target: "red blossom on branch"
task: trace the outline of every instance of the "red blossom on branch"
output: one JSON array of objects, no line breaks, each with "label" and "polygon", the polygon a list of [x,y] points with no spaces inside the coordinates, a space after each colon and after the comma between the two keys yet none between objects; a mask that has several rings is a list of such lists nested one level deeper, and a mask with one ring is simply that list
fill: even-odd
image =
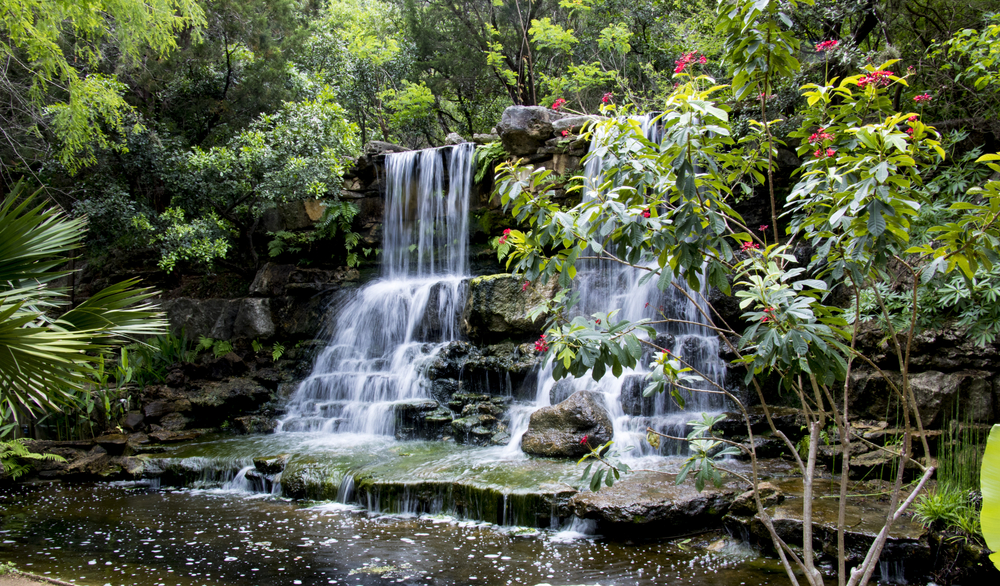
[{"label": "red blossom on branch", "polygon": [[649,209],[647,208],[641,213],[642,217],[647,218],[651,217],[651,213]]},{"label": "red blossom on branch", "polygon": [[747,251],[759,249],[759,244],[752,242],[748,241],[741,244],[741,251],[747,252]]},{"label": "red blossom on branch", "polygon": [[552,109],[558,111],[567,101],[568,100],[562,98],[558,98],[552,105]]},{"label": "red blossom on branch", "polygon": [[915,114],[910,116],[907,119],[908,121],[913,122],[917,120],[918,118],[919,117]]},{"label": "red blossom on branch", "polygon": [[684,71],[688,64],[695,62],[703,64],[707,63],[707,58],[703,55],[699,56],[697,52],[688,52],[686,53],[682,53],[681,58],[675,61],[675,73],[681,73]]},{"label": "red blossom on branch", "polygon": [[833,49],[837,47],[840,41],[834,40],[828,40],[820,43],[816,45],[815,50],[818,52],[822,52]]},{"label": "red blossom on branch", "polygon": [[543,334],[535,343],[535,350],[539,352],[546,352],[550,349],[545,339],[547,337]]},{"label": "red blossom on branch", "polygon": [[913,99],[916,103],[921,103],[926,102],[931,100],[932,98],[929,94],[925,93],[924,94],[915,96]]},{"label": "red blossom on branch", "polygon": [[608,103],[612,101],[613,96],[612,92],[606,92],[602,97],[602,103]]},{"label": "red blossom on branch", "polygon": [[588,442],[589,436],[587,435],[585,435],[581,438],[580,443],[581,444],[585,444]]},{"label": "red blossom on branch", "polygon": [[503,235],[499,238],[498,243],[499,244],[504,244],[507,240],[511,232],[512,231],[508,228],[503,231]]},{"label": "red blossom on branch", "polygon": [[523,285],[522,286],[522,292],[526,291],[530,286],[531,285],[530,281],[525,281]]},{"label": "red blossom on branch", "polygon": [[894,75],[893,72],[886,70],[877,70],[859,79],[858,86],[863,89],[870,85],[885,87],[888,86],[891,81],[890,76]]},{"label": "red blossom on branch", "polygon": [[817,131],[810,136],[809,141],[810,144],[815,144],[819,142],[826,141],[831,141],[834,139],[834,135],[826,132],[825,128],[821,127],[817,129]]}]

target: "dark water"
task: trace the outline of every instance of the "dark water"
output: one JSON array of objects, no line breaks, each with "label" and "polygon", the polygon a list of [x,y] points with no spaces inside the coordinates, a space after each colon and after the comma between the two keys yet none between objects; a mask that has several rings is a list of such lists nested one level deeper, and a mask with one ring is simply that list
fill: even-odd
[{"label": "dark water", "polygon": [[144,486],[117,484],[23,486],[0,491],[0,561],[12,561],[24,570],[80,584],[164,586],[181,585],[456,584],[510,585],[561,584],[637,584],[751,585],[784,582],[788,580],[776,565],[732,544],[716,553],[704,548],[719,535],[674,543],[621,543],[576,533],[505,527],[441,517],[378,516],[334,504],[306,505],[268,497],[207,490],[152,490]]}]

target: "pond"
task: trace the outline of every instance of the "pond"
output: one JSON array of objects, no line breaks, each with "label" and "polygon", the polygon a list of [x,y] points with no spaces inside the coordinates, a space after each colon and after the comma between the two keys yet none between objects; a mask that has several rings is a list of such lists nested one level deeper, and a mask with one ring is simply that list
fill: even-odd
[{"label": "pond", "polygon": [[0,490],[0,561],[11,561],[26,571],[79,584],[163,586],[284,584],[297,585],[342,584],[481,584],[485,585],[546,584],[679,584],[736,586],[787,582],[779,565],[715,533],[669,542],[622,542],[587,534],[586,524],[555,530],[496,525],[441,515],[379,515],[339,503],[291,501],[268,495],[256,495],[220,489],[159,489],[140,483],[61,484],[41,483]]}]

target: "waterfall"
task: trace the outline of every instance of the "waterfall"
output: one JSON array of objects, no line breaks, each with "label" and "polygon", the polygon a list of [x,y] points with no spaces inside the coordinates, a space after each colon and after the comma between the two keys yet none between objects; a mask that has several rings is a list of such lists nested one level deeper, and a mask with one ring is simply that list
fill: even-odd
[{"label": "waterfall", "polygon": [[448,342],[458,339],[458,320],[465,297],[465,280],[469,272],[467,250],[470,190],[472,183],[474,145],[468,143],[449,147],[386,155],[386,199],[381,276],[336,309],[335,324],[329,345],[318,356],[309,377],[302,382],[289,401],[287,415],[279,424],[279,431],[307,431],[392,435],[395,431],[395,406],[403,401],[429,399],[421,368]]},{"label": "waterfall", "polygon": [[[617,319],[667,321],[654,326],[657,333],[654,343],[680,358],[706,377],[690,386],[705,390],[725,385],[726,365],[719,355],[719,338],[711,328],[710,310],[706,301],[708,290],[692,291],[681,278],[665,291],[659,291],[653,278],[639,284],[646,271],[610,261],[579,261],[573,289],[580,295],[574,315],[589,315],[619,310]],[[625,370],[617,378],[609,371],[597,382],[588,374],[582,378],[569,377],[558,381],[553,380],[551,359],[544,367],[538,378],[535,408],[560,402],[577,390],[590,390],[600,393],[614,423],[616,445],[635,446],[634,455],[651,455],[655,451],[644,441],[646,426],[671,435],[684,436],[686,423],[694,418],[693,413],[720,411],[727,405],[722,397],[714,394],[681,392],[686,398],[684,411],[665,393],[646,398],[642,394],[652,362],[657,358],[650,349],[635,368]],[[598,129],[591,144],[591,153],[584,166],[584,200],[595,198],[604,180],[602,174],[603,158],[594,154],[605,135]],[[653,115],[634,117],[645,137],[656,143],[660,142],[661,131]],[[523,414],[511,420],[511,447],[517,446],[528,424],[528,416]],[[659,454],[677,453],[683,448],[676,442],[663,441]]]}]

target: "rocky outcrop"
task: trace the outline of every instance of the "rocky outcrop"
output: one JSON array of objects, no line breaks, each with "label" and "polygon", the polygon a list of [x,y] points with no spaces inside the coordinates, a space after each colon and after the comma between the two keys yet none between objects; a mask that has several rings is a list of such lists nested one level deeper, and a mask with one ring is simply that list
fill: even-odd
[{"label": "rocky outcrop", "polygon": [[633,537],[645,535],[670,536],[721,526],[723,516],[728,511],[736,492],[731,486],[720,489],[708,487],[703,491],[697,491],[691,481],[677,485],[673,474],[654,474],[642,472],[633,475],[609,488],[603,488],[598,492],[582,492],[575,495],[569,500],[569,508],[578,516],[599,521],[603,533],[619,533]]},{"label": "rocky outcrop", "polygon": [[[951,419],[984,423],[996,420],[996,377],[991,371],[977,370],[965,370],[949,373],[932,370],[910,374],[909,381],[921,415],[923,427],[939,427]],[[886,419],[893,422],[901,418],[898,399],[889,382],[901,389],[902,375],[897,372],[888,372],[886,378],[874,371],[863,371],[852,374],[849,398],[852,410],[857,416],[872,419]]]},{"label": "rocky outcrop", "polygon": [[609,415],[602,402],[601,396],[589,391],[578,391],[558,405],[541,408],[531,414],[528,428],[521,440],[521,447],[524,452],[535,455],[554,457],[579,457],[590,452],[590,448],[599,446],[611,440],[613,433],[613,426]]},{"label": "rocky outcrop", "polygon": [[532,283],[525,287],[525,281],[511,274],[500,274],[473,278],[469,281],[466,301],[461,320],[462,332],[475,342],[495,342],[506,338],[517,339],[538,338],[548,316],[542,312],[532,318],[529,314],[556,294],[557,285],[554,279],[544,284]]},{"label": "rocky outcrop", "polygon": [[564,117],[561,113],[551,109],[538,106],[510,106],[503,112],[501,121],[497,128],[498,133],[506,151],[516,157],[535,153],[553,134],[553,121]]}]

